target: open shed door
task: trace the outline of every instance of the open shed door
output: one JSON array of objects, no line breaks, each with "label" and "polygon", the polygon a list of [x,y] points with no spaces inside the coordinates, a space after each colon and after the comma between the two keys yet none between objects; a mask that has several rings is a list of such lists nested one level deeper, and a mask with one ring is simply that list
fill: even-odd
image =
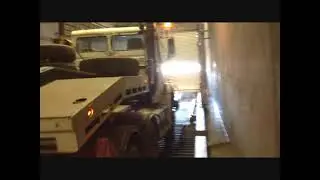
[{"label": "open shed door", "polygon": [[197,47],[198,38],[197,31],[187,31],[183,32],[174,32],[173,35],[175,43],[176,55],[169,61],[167,71],[172,71],[167,73],[167,78],[168,76],[170,82],[174,87],[176,91],[198,91],[200,88],[200,69],[201,69],[199,61],[198,46]]}]

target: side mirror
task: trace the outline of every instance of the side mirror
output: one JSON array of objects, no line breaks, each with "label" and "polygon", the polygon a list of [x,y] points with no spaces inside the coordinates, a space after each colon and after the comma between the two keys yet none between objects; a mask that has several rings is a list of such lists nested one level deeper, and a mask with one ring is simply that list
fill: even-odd
[{"label": "side mirror", "polygon": [[168,41],[168,58],[171,58],[175,56],[175,46],[174,39],[173,38],[169,38]]}]

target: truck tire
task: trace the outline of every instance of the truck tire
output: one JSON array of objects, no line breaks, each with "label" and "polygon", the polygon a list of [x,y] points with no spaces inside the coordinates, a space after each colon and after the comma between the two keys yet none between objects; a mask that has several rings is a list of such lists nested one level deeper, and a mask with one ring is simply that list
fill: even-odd
[{"label": "truck tire", "polygon": [[137,60],[132,58],[95,58],[93,59],[87,59],[80,62],[80,71],[88,72],[90,73],[94,73],[100,76],[108,77],[123,76],[137,76],[139,73],[139,64]]},{"label": "truck tire", "polygon": [[76,59],[76,53],[74,49],[72,47],[64,45],[56,44],[47,44],[45,45],[40,45],[40,63],[70,63],[75,61]]}]

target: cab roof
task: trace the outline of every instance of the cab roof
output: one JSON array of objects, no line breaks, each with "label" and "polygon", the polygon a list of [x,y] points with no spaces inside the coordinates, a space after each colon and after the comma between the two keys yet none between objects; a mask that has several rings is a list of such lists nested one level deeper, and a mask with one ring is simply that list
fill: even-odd
[{"label": "cab roof", "polygon": [[72,36],[87,35],[101,35],[111,33],[129,32],[136,32],[140,31],[140,28],[136,26],[137,27],[125,27],[109,28],[91,29],[84,30],[80,30],[72,31],[71,34]]}]

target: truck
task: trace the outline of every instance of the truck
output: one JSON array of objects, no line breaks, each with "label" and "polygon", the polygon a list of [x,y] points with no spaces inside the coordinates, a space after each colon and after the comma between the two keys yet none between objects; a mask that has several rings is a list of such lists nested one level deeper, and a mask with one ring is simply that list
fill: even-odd
[{"label": "truck", "polygon": [[[147,23],[138,27],[129,27],[83,30],[71,32],[73,47],[66,45],[40,45],[41,63],[45,58],[48,64],[40,66],[40,155],[56,155],[82,157],[159,157],[158,141],[163,138],[169,144],[172,138],[172,128],[174,124],[174,116],[173,111],[175,104],[173,87],[166,83],[160,71],[160,65],[175,54],[174,38],[160,38],[158,28],[154,23]],[[77,62],[77,69],[58,66],[49,63],[53,59],[58,62],[60,58],[64,62]]]}]

